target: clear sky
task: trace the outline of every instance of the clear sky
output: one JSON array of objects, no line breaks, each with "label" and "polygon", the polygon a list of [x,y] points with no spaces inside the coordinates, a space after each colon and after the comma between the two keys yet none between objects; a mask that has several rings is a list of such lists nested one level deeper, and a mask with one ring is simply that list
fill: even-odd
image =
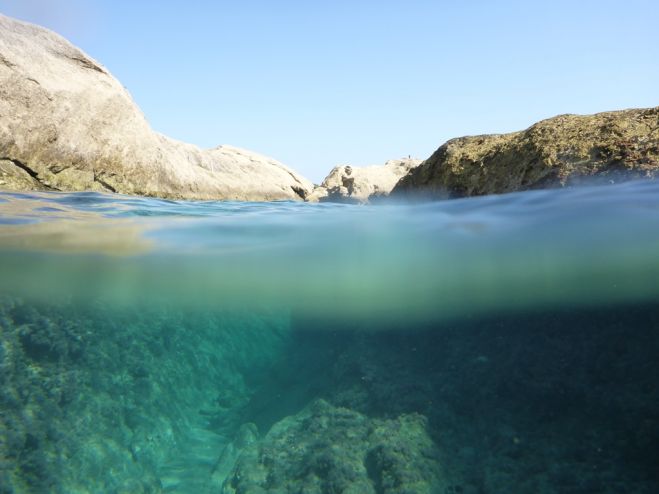
[{"label": "clear sky", "polygon": [[129,90],[156,131],[206,148],[228,143],[274,157],[318,183],[335,164],[368,165],[408,155],[425,159],[448,138],[463,135],[521,130],[540,119],[563,113],[586,113],[659,104],[659,0],[450,1],[430,0],[239,1],[89,0],[0,0],[0,12],[37,23],[59,32],[110,69]]}]

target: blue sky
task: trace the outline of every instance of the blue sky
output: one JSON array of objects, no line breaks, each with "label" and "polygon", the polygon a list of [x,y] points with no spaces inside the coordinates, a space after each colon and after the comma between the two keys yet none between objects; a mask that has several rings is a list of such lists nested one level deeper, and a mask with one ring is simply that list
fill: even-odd
[{"label": "blue sky", "polygon": [[563,113],[586,113],[659,104],[659,2],[652,0],[514,1],[336,0],[332,2],[296,1],[239,1],[0,0],[2,13],[40,24],[59,32],[110,69],[129,90],[156,131],[205,147],[228,143],[273,156],[318,183],[335,164],[368,165],[408,155],[425,159],[448,138],[464,135],[520,130],[540,119]]}]

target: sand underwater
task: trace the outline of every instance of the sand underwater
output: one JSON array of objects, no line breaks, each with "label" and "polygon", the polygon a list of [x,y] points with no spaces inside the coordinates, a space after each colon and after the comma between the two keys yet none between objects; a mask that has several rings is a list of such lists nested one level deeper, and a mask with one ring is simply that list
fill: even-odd
[{"label": "sand underwater", "polygon": [[659,182],[649,181],[603,186],[529,192],[431,203],[360,206],[339,204],[180,202],[93,193],[0,193],[0,493],[390,494],[613,493],[655,494],[659,487]]}]

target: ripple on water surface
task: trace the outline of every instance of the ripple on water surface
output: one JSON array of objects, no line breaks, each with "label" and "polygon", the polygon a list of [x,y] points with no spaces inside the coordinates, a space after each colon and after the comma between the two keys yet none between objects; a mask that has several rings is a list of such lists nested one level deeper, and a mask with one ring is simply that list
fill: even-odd
[{"label": "ripple on water surface", "polygon": [[[2,281],[16,290],[29,289],[32,296],[67,293],[84,297],[92,283],[95,293],[126,301],[148,292],[149,297],[171,299],[177,303],[248,304],[253,300],[295,307],[302,310],[333,313],[337,310],[369,316],[431,317],[521,307],[610,303],[649,299],[657,296],[659,229],[659,183],[635,182],[618,185],[529,192],[431,203],[360,206],[295,203],[188,202],[92,193],[2,193],[1,261],[5,274]],[[91,281],[84,275],[92,264],[96,275]]]}]

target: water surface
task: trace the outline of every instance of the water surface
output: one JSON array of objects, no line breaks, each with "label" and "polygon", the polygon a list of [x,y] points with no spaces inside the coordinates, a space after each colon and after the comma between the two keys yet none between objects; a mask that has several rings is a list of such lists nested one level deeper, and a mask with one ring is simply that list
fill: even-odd
[{"label": "water surface", "polygon": [[184,202],[91,193],[0,193],[0,317],[1,338],[0,492],[351,493],[656,492],[659,484],[655,466],[659,463],[659,332],[659,184],[649,181],[606,186],[531,192],[430,203],[359,206],[341,204]]}]

